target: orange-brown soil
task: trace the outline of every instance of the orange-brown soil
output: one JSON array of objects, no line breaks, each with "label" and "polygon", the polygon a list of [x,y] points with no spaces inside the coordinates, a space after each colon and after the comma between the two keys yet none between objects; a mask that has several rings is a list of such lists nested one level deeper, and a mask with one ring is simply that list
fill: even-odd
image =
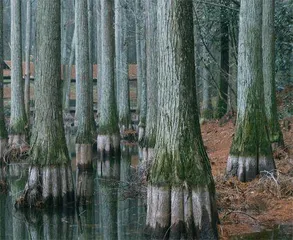
[{"label": "orange-brown soil", "polygon": [[[274,153],[277,169],[277,176],[259,177],[253,181],[246,183],[239,182],[236,178],[226,179],[225,174],[226,163],[234,131],[234,125],[231,120],[221,126],[217,121],[202,124],[202,133],[204,142],[210,159],[216,186],[216,193],[220,219],[219,232],[222,239],[229,239],[229,236],[259,231],[264,228],[269,228],[278,224],[293,224],[293,129],[284,128],[283,131],[286,149],[277,149]],[[293,122],[293,117],[290,121]]]}]

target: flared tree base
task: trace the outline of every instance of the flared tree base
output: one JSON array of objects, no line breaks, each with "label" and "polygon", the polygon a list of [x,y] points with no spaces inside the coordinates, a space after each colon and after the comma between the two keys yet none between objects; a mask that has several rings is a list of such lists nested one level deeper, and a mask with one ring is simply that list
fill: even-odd
[{"label": "flared tree base", "polygon": [[26,141],[26,139],[25,135],[9,135],[8,143],[7,148],[4,155],[5,159],[6,162],[13,163],[22,162],[27,159],[28,155],[29,148],[29,144]]},{"label": "flared tree base", "polygon": [[157,239],[218,239],[217,226],[218,218],[216,206],[214,197],[209,191],[207,187],[194,187],[188,190],[185,186],[179,187],[160,187],[149,185],[147,195],[147,207],[146,230],[146,234]]},{"label": "flared tree base", "polygon": [[151,165],[153,161],[154,157],[154,149],[152,148],[148,148],[144,147],[142,150],[142,160],[139,165],[139,171],[142,176],[143,177],[147,177],[149,173]]},{"label": "flared tree base", "polygon": [[116,134],[112,135],[98,135],[97,140],[97,151],[102,155],[112,155],[119,154],[120,152],[120,138],[119,134]]},{"label": "flared tree base", "polygon": [[70,164],[65,165],[57,166],[54,165],[50,166],[31,166],[29,170],[29,174],[28,178],[23,195],[17,200],[15,205],[17,208],[28,207],[39,207],[39,208],[51,206],[57,207],[64,206],[70,203],[74,202],[74,192],[73,185],[72,172]]},{"label": "flared tree base", "polygon": [[267,156],[251,157],[239,156],[229,155],[228,159],[227,164],[226,172],[228,176],[237,176],[238,180],[244,182],[250,181],[256,178],[256,177],[259,173],[261,174],[266,172],[271,172],[275,170],[276,169],[274,161],[272,157]]},{"label": "flared tree base", "polygon": [[78,169],[85,170],[92,170],[92,159],[93,155],[92,144],[77,144],[75,145],[76,151],[76,164],[78,168]]}]

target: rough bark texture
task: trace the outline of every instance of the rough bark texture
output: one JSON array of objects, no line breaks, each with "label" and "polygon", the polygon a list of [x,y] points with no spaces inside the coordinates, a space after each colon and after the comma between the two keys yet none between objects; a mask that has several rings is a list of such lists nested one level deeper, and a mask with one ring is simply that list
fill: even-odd
[{"label": "rough bark texture", "polygon": [[128,50],[127,35],[128,30],[127,26],[128,24],[126,15],[127,7],[125,1],[119,0],[115,0],[115,36],[116,58],[116,75],[115,73],[117,88],[117,99],[118,113],[120,130],[120,134],[123,138],[125,130],[131,127],[130,105],[129,98],[129,91],[128,68],[128,59],[127,54]]},{"label": "rough bark texture", "polygon": [[8,135],[6,128],[5,121],[4,111],[3,94],[3,63],[4,59],[3,52],[3,1],[0,1],[0,163],[3,156],[4,151],[6,147]]},{"label": "rough bark texture", "polygon": [[35,122],[31,139],[31,149],[29,177],[26,186],[24,196],[24,206],[29,206],[34,207],[40,202],[46,204],[61,205],[73,200],[73,189],[72,174],[69,156],[65,138],[62,115],[60,71],[61,57],[60,40],[61,42],[60,25],[60,0],[51,0],[53,1],[40,0],[37,4],[37,22],[43,22],[37,25],[37,50],[35,90]]},{"label": "rough bark texture", "polygon": [[31,17],[32,19],[31,12],[31,0],[27,0],[26,3],[26,25],[25,48],[25,83],[24,92],[25,110],[28,121],[30,120],[30,57],[31,37]]},{"label": "rough bark texture", "polygon": [[[76,95],[79,99],[78,122],[78,127],[76,139],[77,161],[78,166],[83,167],[89,167],[92,161],[91,146],[93,140],[92,123],[92,119],[93,115],[92,112],[93,110],[91,94],[92,90],[92,78],[90,75],[89,53],[88,26],[88,15],[87,0],[76,1],[76,70],[76,82],[80,83],[78,89],[80,92]],[[83,151],[86,149],[88,151]]]},{"label": "rough bark texture", "polygon": [[274,144],[283,146],[284,144],[283,138],[278,119],[275,88],[275,43],[274,22],[274,18],[275,0],[263,0],[263,7],[262,30],[262,39],[263,61],[263,70],[264,86],[265,106],[265,110],[268,123],[269,137],[271,143]]},{"label": "rough bark texture", "polygon": [[159,56],[158,77],[158,128],[154,159],[151,169],[148,188],[147,219],[147,228],[153,236],[163,239],[217,239],[217,210],[215,204],[215,190],[208,158],[204,148],[200,132],[196,98],[196,90],[194,78],[195,71],[192,8],[192,1],[179,0],[171,1],[158,0],[158,33],[160,37],[158,41]]},{"label": "rough bark texture", "polygon": [[21,0],[12,0],[11,3],[11,63],[12,61],[11,70],[11,105],[10,128],[10,135],[9,144],[24,145],[26,140],[25,136],[27,133],[27,120],[25,112],[24,100],[24,96],[22,74],[22,57],[21,18]]},{"label": "rough bark texture", "polygon": [[76,192],[77,200],[76,198],[77,206],[79,206],[80,204],[80,206],[88,204],[92,200],[94,192],[94,179],[93,172],[91,171],[82,171],[78,170],[76,173],[77,178],[76,183]]},{"label": "rough bark texture", "polygon": [[248,181],[254,179],[258,173],[265,170],[270,171],[274,170],[275,168],[271,147],[268,136],[267,120],[265,115],[264,102],[262,63],[262,43],[261,39],[262,9],[262,0],[249,0],[251,1],[241,0],[240,17],[239,45],[238,52],[238,100],[236,129],[233,140],[227,164],[227,175],[236,175],[240,181]]},{"label": "rough bark texture", "polygon": [[229,24],[228,13],[226,7],[227,6],[222,6],[221,9],[221,20],[220,24],[221,32],[221,60],[220,65],[221,63],[220,75],[219,92],[219,96],[217,110],[217,118],[221,118],[227,113],[228,93],[229,61]]},{"label": "rough bark texture", "polygon": [[149,148],[155,148],[157,125],[157,112],[158,108],[157,105],[158,83],[157,85],[158,72],[157,35],[157,0],[147,0],[146,3],[147,16],[146,17],[146,41],[147,71],[146,75],[147,87],[147,118],[146,123],[147,121],[144,143],[144,147]]},{"label": "rough bark texture", "polygon": [[106,139],[110,141],[110,149],[114,149],[115,151],[119,149],[119,143],[117,146],[117,141],[111,141],[114,139],[119,138],[119,132],[117,111],[115,95],[114,86],[114,61],[115,57],[114,23],[114,0],[101,0],[101,24],[102,44],[101,55],[102,53],[101,66],[101,78],[102,84],[101,95],[100,114],[98,134],[98,150],[101,151],[105,150],[106,152],[109,150],[104,148],[104,144],[100,145],[102,139],[108,138]]},{"label": "rough bark texture", "polygon": [[147,92],[146,79],[146,30],[144,4],[143,0],[136,0],[135,6],[136,10],[136,37],[137,59],[137,83],[138,93],[137,98],[139,98],[137,109],[138,109],[139,118],[138,139],[139,143],[143,143],[145,132],[146,121],[147,103],[147,95],[146,90]]}]

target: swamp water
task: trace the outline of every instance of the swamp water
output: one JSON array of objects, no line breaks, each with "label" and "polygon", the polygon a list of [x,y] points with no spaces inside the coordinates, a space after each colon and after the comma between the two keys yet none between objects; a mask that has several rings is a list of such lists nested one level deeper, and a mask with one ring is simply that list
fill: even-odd
[{"label": "swamp water", "polygon": [[[143,232],[146,214],[146,207],[145,194],[139,194],[141,186],[137,183],[139,180],[136,170],[138,162],[138,152],[136,147],[129,148],[125,147],[122,152],[121,157],[102,161],[96,156],[94,158],[94,171],[90,172],[78,172],[75,167],[74,144],[69,144],[71,149],[73,172],[76,192],[79,192],[81,196],[80,201],[85,204],[77,209],[73,204],[67,208],[62,210],[58,210],[18,211],[14,208],[15,201],[21,194],[26,182],[28,165],[12,164],[0,169],[0,181],[6,181],[8,188],[6,194],[0,193],[0,240],[23,240],[32,239],[73,240],[78,239],[129,240],[150,239],[144,236]],[[273,240],[293,240],[292,226],[280,226],[275,229],[258,233],[230,237],[234,240],[264,240],[268,239]]]}]

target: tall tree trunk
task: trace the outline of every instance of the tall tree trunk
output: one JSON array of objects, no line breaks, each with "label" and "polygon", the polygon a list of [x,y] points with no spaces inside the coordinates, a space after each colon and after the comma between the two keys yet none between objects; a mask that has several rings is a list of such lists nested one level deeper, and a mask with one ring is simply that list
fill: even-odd
[{"label": "tall tree trunk", "polygon": [[101,0],[97,0],[96,5],[97,3],[97,77],[97,87],[96,85],[97,91],[97,114],[96,118],[98,121],[99,123],[99,119],[101,114],[101,89],[102,91],[101,85],[102,81],[101,80],[101,54],[102,44],[101,39],[102,41],[101,30]]},{"label": "tall tree trunk", "polygon": [[225,5],[221,7],[221,23],[220,21],[221,28],[221,58],[220,62],[221,68],[220,73],[219,94],[218,99],[217,114],[217,118],[221,118],[227,113],[228,93],[228,88],[229,66],[229,24],[228,13],[224,2],[221,3]]},{"label": "tall tree trunk", "polygon": [[137,98],[139,99],[137,108],[138,108],[139,119],[138,140],[141,145],[144,139],[146,122],[147,102],[147,95],[146,90],[147,92],[146,79],[146,28],[145,19],[144,2],[141,0],[136,0],[135,6],[136,18],[136,37],[137,59],[137,83],[138,93]]},{"label": "tall tree trunk", "polygon": [[156,141],[157,121],[157,109],[158,100],[157,102],[158,87],[157,80],[158,76],[158,72],[157,35],[157,0],[146,0],[146,10],[147,14],[146,19],[146,56],[147,66],[146,70],[147,94],[147,114],[146,123],[147,121],[145,136],[143,145],[144,149],[144,157],[145,163],[149,163],[153,156],[153,149],[155,146]]},{"label": "tall tree trunk", "polygon": [[266,115],[265,116],[264,91],[262,68],[262,0],[242,0],[240,10],[240,22],[238,56],[238,93],[237,116],[236,129],[227,163],[227,175],[236,175],[240,181],[249,181],[255,178],[257,174],[263,171],[274,171],[275,165],[269,140]]},{"label": "tall tree trunk", "polygon": [[28,122],[30,123],[30,58],[31,38],[31,20],[32,16],[31,11],[31,0],[27,0],[26,3],[26,25],[25,48],[25,86],[24,90],[25,110]]},{"label": "tall tree trunk", "polygon": [[91,128],[92,134],[95,138],[96,136],[96,124],[94,116],[94,106],[93,101],[94,103],[93,94],[93,63],[94,55],[93,46],[94,48],[93,41],[93,0],[87,0],[88,21],[88,35],[89,55],[89,73],[90,79],[89,86],[90,108],[91,106],[90,114]]},{"label": "tall tree trunk", "polygon": [[23,204],[33,207],[39,204],[50,205],[64,205],[73,200],[74,194],[71,165],[65,138],[62,115],[61,86],[60,75],[61,77],[61,55],[60,0],[39,0],[37,4],[37,22],[43,22],[37,25],[37,58],[35,88],[35,121],[31,141],[31,150],[29,176],[25,189]]},{"label": "tall tree trunk", "polygon": [[3,79],[3,69],[4,59],[3,52],[4,54],[3,43],[4,43],[3,38],[3,1],[0,1],[0,164],[7,145],[8,134],[6,129],[5,120],[4,110],[3,91],[4,84]]},{"label": "tall tree trunk", "polygon": [[24,93],[22,75],[22,54],[21,19],[21,0],[12,0],[11,3],[11,60],[12,64],[11,69],[11,107],[9,144],[18,146],[26,144],[27,127],[27,120],[25,112],[24,99]]},{"label": "tall tree trunk", "polygon": [[103,152],[118,151],[120,147],[120,141],[118,121],[116,101],[115,97],[114,82],[114,70],[115,62],[114,64],[115,54],[115,47],[114,20],[114,0],[101,0],[101,33],[102,37],[101,62],[101,82],[102,80],[101,89],[101,107],[100,111],[101,115],[99,121],[99,126],[97,142],[98,151]]},{"label": "tall tree trunk", "polygon": [[77,99],[79,103],[78,116],[78,127],[76,139],[76,148],[77,164],[79,168],[83,169],[92,168],[92,144],[93,140],[92,123],[92,118],[93,116],[91,112],[93,111],[91,94],[92,88],[92,78],[90,72],[89,56],[88,23],[88,13],[87,0],[81,0],[76,2],[76,24],[75,22],[76,30],[76,82],[79,86],[77,95]]},{"label": "tall tree trunk", "polygon": [[147,227],[151,234],[161,239],[217,239],[217,222],[218,218],[215,197],[215,190],[208,158],[201,138],[196,99],[196,88],[194,78],[195,72],[193,26],[192,1],[180,0],[169,1],[158,0],[158,34],[159,38],[158,43],[159,56],[158,61],[158,115],[157,138],[154,159],[151,169],[148,187],[147,206]]},{"label": "tall tree trunk", "polygon": [[129,93],[128,67],[128,59],[127,55],[128,51],[127,34],[128,30],[127,25],[127,19],[126,15],[127,7],[127,2],[120,0],[115,0],[115,35],[116,57],[116,75],[115,73],[117,88],[117,101],[120,132],[121,136],[124,138],[125,130],[130,128],[131,126],[130,108]]},{"label": "tall tree trunk", "polygon": [[277,110],[276,96],[275,89],[275,43],[274,22],[274,18],[275,0],[263,0],[263,8],[262,31],[262,39],[263,61],[263,69],[264,85],[265,107],[266,116],[268,121],[269,138],[271,143],[273,144],[273,148],[277,147],[278,145],[282,146],[284,145],[283,136],[280,127],[278,119]]}]

